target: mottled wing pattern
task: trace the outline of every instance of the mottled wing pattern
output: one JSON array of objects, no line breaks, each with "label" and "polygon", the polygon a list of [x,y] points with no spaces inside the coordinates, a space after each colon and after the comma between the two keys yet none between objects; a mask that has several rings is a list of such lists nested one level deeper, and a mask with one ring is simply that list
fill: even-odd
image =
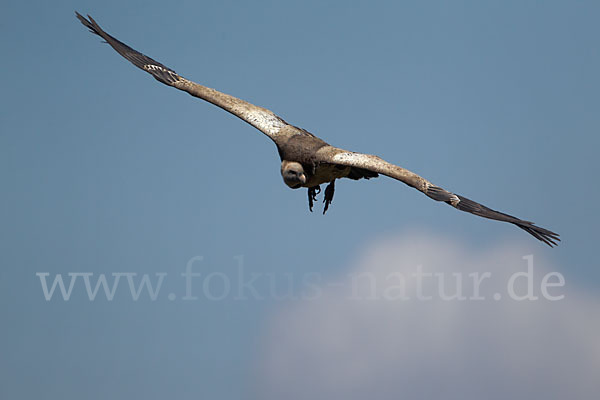
[{"label": "mottled wing pattern", "polygon": [[461,211],[467,212],[485,218],[512,223],[551,247],[556,245],[560,240],[559,235],[551,231],[537,226],[533,223],[489,208],[463,196],[452,193],[430,182],[416,174],[401,167],[387,162],[376,156],[329,148],[323,151],[320,160],[337,164],[365,169],[394,178],[422,192],[432,199],[446,203]]},{"label": "mottled wing pattern", "polygon": [[[280,135],[290,135],[289,130],[283,133],[281,129],[289,125],[284,120],[269,110],[249,103],[235,97],[204,86],[183,78],[172,69],[153,59],[137,51],[105,32],[91,16],[87,18],[76,12],[77,19],[93,33],[101,37],[115,50],[126,59],[139,68],[149,73],[157,80],[165,84],[187,92],[192,95],[214,104],[235,115],[264,133],[275,141]],[[295,131],[296,134],[302,134],[302,131]]]}]

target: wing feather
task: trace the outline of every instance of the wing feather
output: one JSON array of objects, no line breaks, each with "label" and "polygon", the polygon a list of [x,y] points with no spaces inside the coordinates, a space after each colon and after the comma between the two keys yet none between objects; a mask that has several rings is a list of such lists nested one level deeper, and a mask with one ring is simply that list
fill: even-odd
[{"label": "wing feather", "polygon": [[467,212],[485,218],[512,223],[551,247],[556,245],[560,240],[559,235],[549,230],[536,226],[533,222],[522,220],[516,217],[494,210],[460,195],[448,191],[432,183],[411,171],[390,163],[376,156],[346,151],[329,147],[320,154],[320,161],[365,169],[377,173],[382,174],[400,181],[422,192],[433,200],[444,202],[461,211]]},{"label": "wing feather", "polygon": [[157,81],[187,92],[191,95],[209,102],[235,115],[256,128],[275,141],[282,134],[281,130],[289,124],[269,110],[252,104],[232,96],[193,82],[182,77],[170,68],[137,51],[105,32],[90,15],[87,19],[76,11],[76,17],[93,33],[103,38],[114,50],[137,67],[152,75]]}]

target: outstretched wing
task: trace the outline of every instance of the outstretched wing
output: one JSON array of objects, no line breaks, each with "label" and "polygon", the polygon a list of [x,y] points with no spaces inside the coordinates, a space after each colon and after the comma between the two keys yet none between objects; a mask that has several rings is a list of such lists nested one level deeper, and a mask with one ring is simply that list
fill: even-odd
[{"label": "outstretched wing", "polygon": [[242,100],[188,80],[182,77],[170,68],[133,49],[107,33],[100,27],[92,17],[88,15],[88,19],[76,12],[77,19],[93,33],[101,37],[122,56],[139,68],[149,73],[160,82],[187,92],[191,95],[209,102],[233,114],[261,131],[275,141],[280,136],[286,134],[281,130],[288,125],[285,121],[266,108],[259,107]]},{"label": "outstretched wing", "polygon": [[551,231],[537,226],[533,223],[489,208],[462,196],[455,194],[435,185],[418,175],[403,168],[385,161],[377,156],[345,151],[328,146],[318,153],[318,161],[360,168],[385,175],[398,180],[422,192],[432,199],[446,203],[461,211],[469,212],[478,216],[490,219],[512,223],[551,247],[560,242],[559,235]]}]

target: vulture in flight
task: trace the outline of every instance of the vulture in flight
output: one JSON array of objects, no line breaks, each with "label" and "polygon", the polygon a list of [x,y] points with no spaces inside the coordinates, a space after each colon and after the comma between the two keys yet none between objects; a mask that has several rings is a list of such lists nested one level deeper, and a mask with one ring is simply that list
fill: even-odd
[{"label": "vulture in flight", "polygon": [[87,19],[76,12],[77,19],[93,33],[99,36],[122,56],[139,68],[150,74],[158,81],[218,106],[243,120],[259,130],[267,136],[276,144],[281,161],[281,173],[284,183],[292,189],[307,188],[309,208],[311,211],[322,184],[327,184],[324,193],[324,214],[333,200],[336,179],[347,178],[354,180],[376,178],[381,174],[397,180],[420,191],[433,200],[447,203],[456,209],[490,219],[512,223],[551,247],[560,242],[559,235],[551,231],[537,226],[533,223],[489,208],[462,196],[448,191],[432,183],[411,171],[385,161],[377,156],[348,151],[334,147],[309,132],[288,123],[269,110],[188,80],[178,74],[172,69],[133,49],[107,33],[88,15]]}]

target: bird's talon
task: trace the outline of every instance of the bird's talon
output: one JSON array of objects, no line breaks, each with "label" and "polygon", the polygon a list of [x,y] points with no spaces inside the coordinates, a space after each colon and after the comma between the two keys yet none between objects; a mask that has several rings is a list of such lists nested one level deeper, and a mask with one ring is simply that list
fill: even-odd
[{"label": "bird's talon", "polygon": [[329,183],[325,190],[323,204],[324,202],[324,206],[323,215],[325,215],[325,214],[333,200],[333,197],[335,189],[335,180],[334,180]]},{"label": "bird's talon", "polygon": [[316,186],[308,188],[308,193],[309,211],[311,212],[313,211],[313,207],[314,201],[318,200],[317,199],[317,194],[320,193],[320,188],[319,186]]}]

